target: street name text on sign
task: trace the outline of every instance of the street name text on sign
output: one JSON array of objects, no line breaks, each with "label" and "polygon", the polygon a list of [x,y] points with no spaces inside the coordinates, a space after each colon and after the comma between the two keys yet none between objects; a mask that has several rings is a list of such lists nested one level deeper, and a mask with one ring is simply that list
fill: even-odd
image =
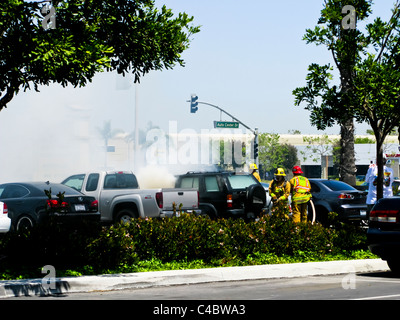
[{"label": "street name text on sign", "polygon": [[239,128],[239,123],[237,122],[218,121],[214,121],[214,128]]}]

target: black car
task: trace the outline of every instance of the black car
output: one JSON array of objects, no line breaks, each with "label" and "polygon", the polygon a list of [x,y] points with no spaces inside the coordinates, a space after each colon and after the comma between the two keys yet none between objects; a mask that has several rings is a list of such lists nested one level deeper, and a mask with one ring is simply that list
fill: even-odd
[{"label": "black car", "polygon": [[317,179],[309,179],[311,186],[312,200],[314,204],[316,212],[316,220],[324,224],[328,221],[328,212],[334,212],[338,214],[338,219],[342,221],[348,221],[352,220],[363,221],[367,220],[366,192],[358,190],[344,182],[335,180]]},{"label": "black car", "polygon": [[391,197],[378,200],[371,210],[369,217],[369,227],[367,235],[368,246],[371,252],[377,255],[388,262],[388,264],[391,270],[396,273],[400,273],[400,197]]},{"label": "black car", "polygon": [[189,172],[185,174],[178,176],[175,185],[176,188],[196,188],[199,192],[199,207],[203,213],[213,218],[220,217],[227,218],[232,217],[253,218],[260,215],[265,210],[266,200],[266,193],[263,187],[253,175],[249,174],[244,174],[232,172]]},{"label": "black car", "polygon": [[[46,182],[25,182],[23,183],[6,183],[0,185],[0,201],[6,203],[8,208],[8,215],[12,221],[12,226],[15,230],[19,230],[23,228],[29,228],[41,222],[50,215],[56,217],[60,222],[67,221],[72,222],[76,221],[89,220],[100,221],[100,214],[98,211],[98,201],[93,197],[86,196],[79,192],[65,185]],[[51,197],[45,193],[51,191]]]}]

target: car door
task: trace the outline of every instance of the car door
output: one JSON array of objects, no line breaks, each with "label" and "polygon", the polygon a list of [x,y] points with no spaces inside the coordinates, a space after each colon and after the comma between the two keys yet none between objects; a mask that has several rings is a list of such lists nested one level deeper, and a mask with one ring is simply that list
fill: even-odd
[{"label": "car door", "polygon": [[217,212],[218,216],[219,216],[226,211],[226,206],[227,200],[225,195],[223,191],[223,187],[219,178],[219,176],[214,174],[215,175],[204,175],[201,182],[202,190],[203,197],[201,202],[212,204]]},{"label": "car door", "polygon": [[87,195],[95,197],[98,201],[99,199],[100,190],[99,186],[100,174],[98,173],[90,173],[87,178],[85,185],[83,187],[82,192]]},{"label": "car door", "polygon": [[316,182],[310,181],[311,188],[312,200],[314,204],[317,204],[320,199],[321,201],[321,191],[320,187],[315,183]]}]

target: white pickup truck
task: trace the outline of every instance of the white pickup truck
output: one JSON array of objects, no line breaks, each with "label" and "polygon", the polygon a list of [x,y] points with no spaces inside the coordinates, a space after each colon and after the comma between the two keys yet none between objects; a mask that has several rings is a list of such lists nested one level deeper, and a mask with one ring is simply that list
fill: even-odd
[{"label": "white pickup truck", "polygon": [[79,191],[86,195],[94,196],[99,202],[99,210],[101,214],[101,221],[106,223],[120,222],[118,221],[127,222],[133,218],[156,217],[171,217],[174,213],[174,203],[176,210],[198,214],[202,211],[198,209],[199,201],[199,195],[197,189],[176,189],[170,188],[148,189],[140,189],[135,175],[129,171],[100,171],[73,175],[62,181],[62,183]]}]

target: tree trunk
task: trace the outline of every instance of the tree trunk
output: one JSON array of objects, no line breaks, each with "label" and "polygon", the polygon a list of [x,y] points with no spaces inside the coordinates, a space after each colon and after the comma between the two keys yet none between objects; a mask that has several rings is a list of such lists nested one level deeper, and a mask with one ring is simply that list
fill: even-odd
[{"label": "tree trunk", "polygon": [[357,185],[356,184],[356,171],[354,145],[354,122],[353,117],[341,125],[340,135],[341,135],[340,145],[341,147],[340,161],[339,172],[340,176],[340,180],[353,186]]},{"label": "tree trunk", "polygon": [[376,141],[376,158],[378,171],[377,184],[376,186],[377,190],[377,200],[383,198],[383,178],[384,174],[383,169],[384,164],[383,163],[383,145],[385,138],[381,133],[379,130],[374,132],[375,133]]}]

